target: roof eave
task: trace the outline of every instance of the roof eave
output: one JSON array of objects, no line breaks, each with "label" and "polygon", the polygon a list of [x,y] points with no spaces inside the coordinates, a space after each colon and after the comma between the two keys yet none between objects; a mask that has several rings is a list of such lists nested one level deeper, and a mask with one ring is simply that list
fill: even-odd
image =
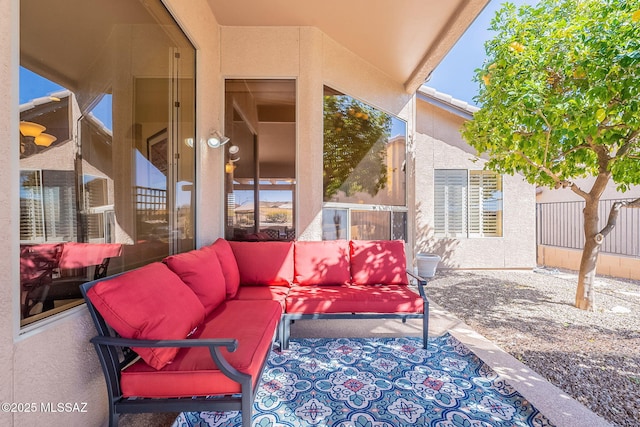
[{"label": "roof eave", "polygon": [[425,82],[437,66],[443,59],[489,2],[491,0],[470,0],[472,1],[462,3],[451,17],[442,31],[427,51],[408,79],[404,83],[404,88],[407,93],[416,93]]}]

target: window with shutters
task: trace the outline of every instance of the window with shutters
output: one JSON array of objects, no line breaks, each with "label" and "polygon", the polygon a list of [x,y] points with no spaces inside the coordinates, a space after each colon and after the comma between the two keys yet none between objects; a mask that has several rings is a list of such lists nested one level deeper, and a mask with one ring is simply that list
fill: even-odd
[{"label": "window with shutters", "polygon": [[435,170],[434,177],[434,228],[436,237],[502,237],[502,177],[493,171],[477,170]]}]

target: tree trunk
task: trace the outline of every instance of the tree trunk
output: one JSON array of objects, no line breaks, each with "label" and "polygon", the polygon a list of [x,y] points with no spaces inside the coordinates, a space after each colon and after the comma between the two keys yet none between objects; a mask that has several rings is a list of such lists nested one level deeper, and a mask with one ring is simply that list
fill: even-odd
[{"label": "tree trunk", "polygon": [[578,285],[576,293],[576,307],[586,310],[595,310],[594,282],[598,257],[601,245],[604,240],[615,227],[620,209],[624,207],[629,208],[640,208],[640,198],[630,201],[623,201],[614,203],[611,208],[606,226],[602,230],[598,231],[598,215],[599,196],[597,199],[589,198],[585,198],[584,220],[585,244],[582,255],[580,267]]},{"label": "tree trunk", "polygon": [[585,244],[583,250],[580,266],[575,305],[578,308],[585,310],[595,310],[594,285],[594,281],[596,270],[597,260],[601,243],[596,240],[598,233],[598,212],[599,198],[587,198],[584,210],[584,224]]}]

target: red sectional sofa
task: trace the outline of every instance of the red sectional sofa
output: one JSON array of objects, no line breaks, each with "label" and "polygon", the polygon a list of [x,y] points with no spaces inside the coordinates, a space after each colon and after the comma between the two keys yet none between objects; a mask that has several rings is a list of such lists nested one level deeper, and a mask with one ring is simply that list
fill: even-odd
[{"label": "red sectional sofa", "polygon": [[279,337],[281,349],[288,346],[290,322],[297,319],[330,318],[423,318],[423,340],[426,347],[428,326],[428,301],[424,292],[426,281],[416,276],[416,292],[409,282],[403,241],[237,242],[218,239],[213,245],[171,256],[138,269],[83,284],[81,290],[98,331],[98,336],[92,339],[102,365],[108,387],[111,426],[117,426],[119,413],[190,411],[241,411],[243,427],[250,427],[254,396],[275,337]]}]

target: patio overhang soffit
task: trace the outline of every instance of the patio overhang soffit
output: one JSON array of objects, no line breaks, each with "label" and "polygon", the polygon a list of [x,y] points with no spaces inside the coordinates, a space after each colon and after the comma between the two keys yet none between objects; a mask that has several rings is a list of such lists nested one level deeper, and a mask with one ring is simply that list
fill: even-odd
[{"label": "patio overhang soffit", "polygon": [[207,0],[220,25],[227,26],[311,26],[317,28],[404,86],[406,92],[414,94],[490,0],[312,0],[308,1],[292,0]]}]

